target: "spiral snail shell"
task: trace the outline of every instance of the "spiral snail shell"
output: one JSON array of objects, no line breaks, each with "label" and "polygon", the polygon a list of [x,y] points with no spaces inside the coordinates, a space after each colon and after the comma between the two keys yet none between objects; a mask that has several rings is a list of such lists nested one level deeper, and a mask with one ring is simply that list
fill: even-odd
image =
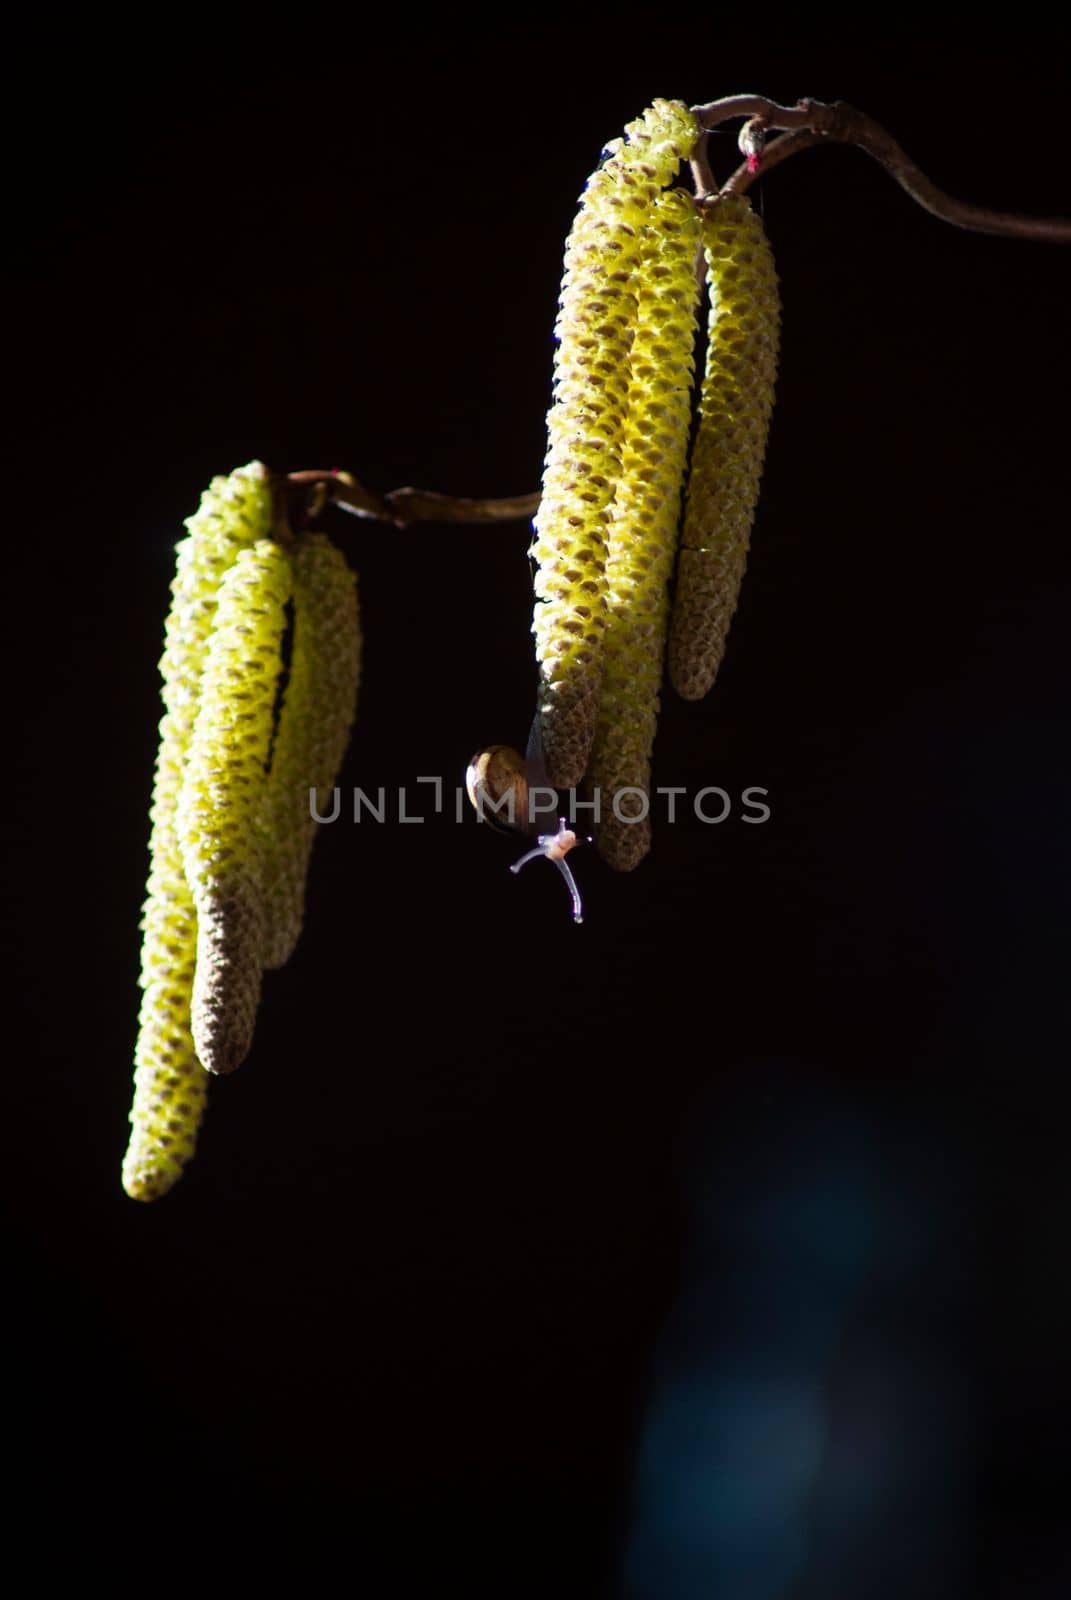
[{"label": "spiral snail shell", "polygon": [[526,831],[528,824],[528,783],[525,758],[514,748],[500,743],[482,748],[472,757],[466,772],[466,792],[481,821],[486,821],[503,831]]}]

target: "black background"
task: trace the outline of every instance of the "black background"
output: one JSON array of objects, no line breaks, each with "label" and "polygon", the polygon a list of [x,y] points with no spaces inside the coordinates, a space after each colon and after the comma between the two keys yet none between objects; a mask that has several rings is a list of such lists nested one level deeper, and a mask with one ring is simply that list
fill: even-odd
[{"label": "black background", "polygon": [[[1066,248],[967,235],[929,218],[858,151],[802,154],[757,190],[784,285],[784,355],[753,555],[722,678],[707,703],[666,702],[656,754],[659,783],[770,789],[769,824],[659,827],[654,856],[629,878],[579,859],[589,919],[577,930],[550,869],[509,877],[510,845],[470,822],[326,828],[315,855],[307,931],[289,968],[266,983],[254,1057],[215,1092],[195,1165],[167,1200],[141,1208],[120,1193],[161,637],[174,543],[208,478],[257,456],[276,468],[348,466],[371,484],[495,496],[538,487],[562,241],[599,148],[657,94],[694,101],[739,91],[849,99],[879,118],[952,193],[1029,213],[1069,211],[1057,39],[957,20],[825,24],[661,11],[658,36],[640,22],[394,31],[314,10],[274,23],[251,12],[159,13],[145,32],[97,18],[26,30],[9,56],[8,290],[16,453],[7,478],[10,925],[7,1171],[11,1178],[12,1400],[28,1421],[11,1439],[42,1564],[212,1582],[281,1579],[364,1591],[649,1596],[1055,1595],[1066,1572],[1066,1026],[1068,605]],[[367,648],[359,718],[342,785],[389,788],[435,773],[453,785],[480,743],[524,740],[533,698],[526,529],[379,528],[330,514],[360,579]],[[704,1379],[730,1348],[805,1378],[823,1414],[814,1468],[749,1517],[727,1513],[718,1496],[783,1459],[777,1415],[760,1438],[743,1388],[734,1432]],[[667,1382],[692,1376],[696,1405],[652,1445]],[[847,1252],[837,1230],[860,1208],[870,1221]],[[823,1306],[823,1339],[801,1333],[804,1303]],[[719,173],[736,164],[728,132],[714,142]]]}]

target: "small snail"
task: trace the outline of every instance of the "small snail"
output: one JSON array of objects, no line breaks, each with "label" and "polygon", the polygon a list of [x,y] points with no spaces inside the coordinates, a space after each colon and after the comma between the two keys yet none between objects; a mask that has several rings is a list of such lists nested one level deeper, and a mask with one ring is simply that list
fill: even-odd
[{"label": "small snail", "polygon": [[536,831],[539,812],[547,807],[535,804],[537,794],[553,798],[554,790],[547,784],[542,758],[538,715],[533,724],[526,757],[510,746],[496,744],[485,747],[473,756],[466,773],[466,792],[480,820],[489,822],[501,831],[517,833],[536,840],[534,844],[510,869],[515,875],[531,860],[544,856],[553,862],[561,873],[570,893],[574,923],[583,921],[582,904],[578,888],[566,858],[569,851],[582,841],[561,817],[556,833],[541,834]]}]

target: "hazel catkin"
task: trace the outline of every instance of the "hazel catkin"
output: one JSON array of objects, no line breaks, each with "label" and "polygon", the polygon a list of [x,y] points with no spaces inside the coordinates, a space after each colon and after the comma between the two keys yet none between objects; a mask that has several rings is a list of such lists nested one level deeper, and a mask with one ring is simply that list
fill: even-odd
[{"label": "hazel catkin", "polygon": [[223,580],[203,674],[201,698],[178,805],[177,820],[185,871],[197,910],[197,953],[191,1005],[192,1032],[199,1061],[209,1073],[228,1073],[241,1064],[251,1044],[260,992],[264,930],[261,812],[266,767],[270,748],[286,605],[291,589],[290,559],[283,549],[268,538],[241,552]]},{"label": "hazel catkin", "polygon": [[600,799],[596,834],[598,851],[613,868],[630,871],[643,858],[650,846],[649,793],[651,752],[656,730],[668,608],[668,586],[676,549],[681,492],[690,428],[696,305],[699,293],[694,264],[699,244],[699,223],[692,197],[676,190],[659,195],[645,230],[637,280],[638,309],[630,357],[630,378],[620,477],[609,515],[606,573],[607,616],[601,696],[588,780]]},{"label": "hazel catkin", "polygon": [[670,631],[668,670],[673,687],[684,699],[701,699],[712,685],[720,665],[744,570],[762,471],[777,368],[780,310],[776,270],[762,223],[745,197],[730,197],[704,208],[701,222],[710,298],[707,355],[701,392],[699,421],[692,453]]},{"label": "hazel catkin", "polygon": [[206,1095],[206,1077],[197,1057],[191,1030],[190,1009],[196,959],[197,923],[193,897],[186,880],[176,828],[176,809],[200,697],[202,670],[221,580],[240,552],[266,534],[271,521],[268,470],[256,461],[226,477],[216,477],[203,496],[198,511],[186,521],[188,537],[179,544],[161,668],[165,713],[161,723],[151,811],[150,871],[141,927],[143,931],[140,983],[143,991],[136,1048],[131,1132],[122,1172],[124,1190],[133,1198],[149,1202],[170,1190],[193,1153]]},{"label": "hazel catkin", "polygon": [[605,571],[608,514],[620,474],[629,384],[629,361],[637,310],[635,278],[644,227],[655,199],[693,147],[698,131],[694,116],[680,103],[658,101],[606,148],[604,164],[590,177],[566,245],[556,336],[553,401],[548,417],[548,449],[531,553],[537,564],[533,629],[540,672],[539,710],[548,778],[557,787],[572,787],[583,779],[596,726],[607,616]]},{"label": "hazel catkin", "polygon": [[309,793],[333,786],[344,756],[355,713],[360,671],[361,640],[356,579],[341,552],[322,534],[305,535],[293,558],[294,633],[288,675],[263,803],[265,936],[262,961],[265,968],[278,968],[288,960],[302,929],[307,872],[317,826],[312,813]]}]

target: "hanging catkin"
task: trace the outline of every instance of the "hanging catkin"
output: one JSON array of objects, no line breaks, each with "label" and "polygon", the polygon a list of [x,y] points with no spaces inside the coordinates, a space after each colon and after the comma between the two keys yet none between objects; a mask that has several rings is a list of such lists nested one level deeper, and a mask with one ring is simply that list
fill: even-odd
[{"label": "hanging catkin", "polygon": [[532,554],[538,565],[533,629],[539,666],[543,751],[550,781],[558,787],[573,787],[584,777],[596,725],[606,622],[606,553],[608,513],[620,475],[629,382],[629,359],[637,313],[635,277],[644,227],[656,198],[694,146],[698,131],[694,117],[681,103],[658,101],[606,148],[604,165],[590,178],[566,246],[557,335],[553,404],[548,417],[548,447]]},{"label": "hanging catkin", "polygon": [[668,665],[672,686],[687,700],[706,695],[718,671],[746,563],[750,533],[759,490],[776,377],[780,312],[776,270],[760,219],[743,196],[720,200],[703,210],[702,227],[710,296],[709,335],[700,406],[700,418],[693,449],[670,630]]},{"label": "hanging catkin", "polygon": [[323,534],[306,535],[293,558],[294,633],[289,672],[264,800],[264,897],[266,926],[263,965],[275,969],[286,963],[301,933],[308,867],[317,825],[312,815],[310,790],[319,792],[321,810],[324,790],[335,785],[353,723],[359,682],[361,643],[356,579],[340,551]]},{"label": "hanging catkin", "polygon": [[638,309],[630,359],[630,381],[620,477],[609,515],[606,573],[607,621],[599,714],[588,779],[601,805],[596,831],[598,852],[615,869],[630,870],[643,858],[650,846],[649,792],[651,751],[656,730],[668,608],[668,583],[673,567],[691,417],[694,336],[698,287],[695,270],[700,228],[693,199],[678,190],[659,195],[645,231],[637,280]]},{"label": "hanging catkin", "polygon": [[241,1064],[251,1045],[260,991],[264,939],[262,803],[278,679],[285,608],[291,589],[290,559],[280,546],[266,539],[241,552],[223,580],[203,674],[201,699],[179,800],[177,821],[184,866],[197,909],[197,951],[191,1010],[193,1036],[200,1064],[211,1073],[228,1073]]},{"label": "hanging catkin", "polygon": [[196,956],[197,924],[193,898],[185,877],[176,830],[176,808],[200,696],[202,671],[222,578],[241,550],[265,535],[271,522],[268,471],[258,462],[213,480],[196,514],[187,520],[188,537],[179,544],[161,668],[165,714],[161,722],[151,813],[150,872],[142,922],[143,935],[140,982],[143,992],[135,1057],[135,1082],[131,1135],[123,1167],[123,1187],[132,1198],[148,1201],[163,1195],[175,1183],[193,1152],[206,1094],[206,1078],[196,1054],[189,1022]]}]

